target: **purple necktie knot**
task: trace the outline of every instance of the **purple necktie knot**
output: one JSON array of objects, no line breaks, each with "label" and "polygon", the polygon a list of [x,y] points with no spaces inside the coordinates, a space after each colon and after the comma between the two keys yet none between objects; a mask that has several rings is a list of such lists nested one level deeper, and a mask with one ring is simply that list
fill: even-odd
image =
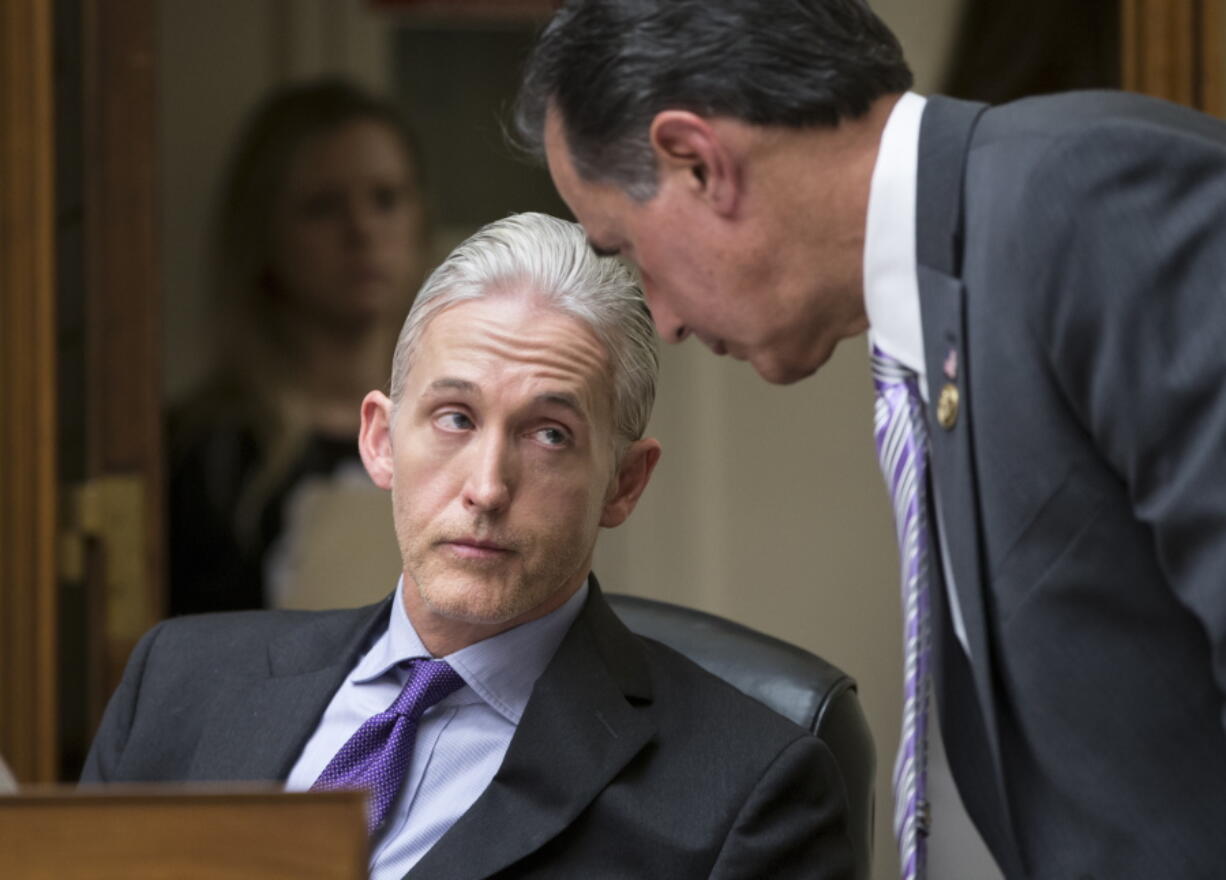
[{"label": "purple necktie knot", "polygon": [[403,783],[409,766],[417,731],[417,722],[426,710],[460,688],[465,682],[446,661],[419,658],[411,661],[408,677],[400,693],[389,708],[367,719],[335,755],[312,786],[312,790],[329,790],[347,788],[365,789],[369,791],[368,829],[373,833],[381,827]]},{"label": "purple necktie knot", "polygon": [[404,716],[415,722],[429,708],[448,696],[464,684],[463,679],[446,661],[416,658],[409,662],[409,674],[402,691],[386,712]]}]

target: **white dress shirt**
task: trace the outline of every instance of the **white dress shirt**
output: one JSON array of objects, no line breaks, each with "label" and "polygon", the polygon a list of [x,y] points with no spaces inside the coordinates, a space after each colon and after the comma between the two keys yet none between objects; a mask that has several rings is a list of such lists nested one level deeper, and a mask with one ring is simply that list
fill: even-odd
[{"label": "white dress shirt", "polygon": [[[425,712],[419,721],[413,753],[403,787],[389,813],[386,830],[375,842],[370,861],[371,880],[400,880],[479,797],[500,767],[534,686],[582,608],[590,587],[585,582],[572,598],[551,613],[443,657],[463,679],[466,685]],[[394,594],[387,629],[362,656],[332,699],[286,780],[286,791],[307,791],[336,753],[368,718],[385,710],[398,696],[407,676],[404,660],[430,656],[408,619],[402,599],[403,577]]]},{"label": "white dress shirt", "polygon": [[[928,395],[917,271],[916,244],[916,196],[920,125],[927,99],[909,91],[898,100],[883,130],[871,183],[867,216],[864,255],[865,306],[870,326],[870,345],[875,345],[917,374],[921,396],[926,403]],[[952,622],[957,637],[969,656],[968,642],[954,583],[941,512],[941,500],[932,481],[937,518],[937,536]]]},{"label": "white dress shirt", "polygon": [[[922,397],[928,399],[916,256],[916,202],[919,134],[926,98],[908,92],[896,103],[883,132],[871,185],[864,252],[865,303],[870,325],[870,342],[916,373]],[[928,726],[928,800],[931,806],[932,828],[928,841],[928,876],[964,880],[1002,880],[1002,876],[968,816],[952,779],[933,705]],[[937,520],[936,529],[953,628],[964,650],[970,655],[946,540],[939,493],[931,481]]]}]

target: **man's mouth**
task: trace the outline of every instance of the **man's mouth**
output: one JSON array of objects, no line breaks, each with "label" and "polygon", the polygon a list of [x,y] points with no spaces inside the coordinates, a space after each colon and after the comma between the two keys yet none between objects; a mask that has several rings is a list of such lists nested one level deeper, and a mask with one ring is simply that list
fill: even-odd
[{"label": "man's mouth", "polygon": [[448,548],[457,556],[464,559],[495,559],[515,552],[509,547],[496,541],[467,537],[460,537],[441,541],[440,544]]}]

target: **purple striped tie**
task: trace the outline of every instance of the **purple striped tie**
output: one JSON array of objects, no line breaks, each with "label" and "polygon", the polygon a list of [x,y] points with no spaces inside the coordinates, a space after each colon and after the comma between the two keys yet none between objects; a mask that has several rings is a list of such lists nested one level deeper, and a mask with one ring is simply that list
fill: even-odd
[{"label": "purple striped tie", "polygon": [[388,709],[366,720],[335,755],[311,787],[312,791],[351,788],[367,789],[370,794],[367,819],[368,829],[372,834],[380,829],[403,783],[411,759],[419,717],[430,707],[464,685],[463,679],[445,661],[420,658],[412,661],[407,680],[401,692]]},{"label": "purple striped tie", "polygon": [[922,880],[926,874],[926,838],[928,830],[928,807],[926,799],[927,718],[930,681],[930,653],[926,484],[926,428],[916,375],[874,346],[872,354],[873,381],[877,394],[875,408],[875,436],[881,467],[893,504],[900,553],[904,648],[904,699],[901,738],[893,776],[895,802],[894,823],[903,880]]}]

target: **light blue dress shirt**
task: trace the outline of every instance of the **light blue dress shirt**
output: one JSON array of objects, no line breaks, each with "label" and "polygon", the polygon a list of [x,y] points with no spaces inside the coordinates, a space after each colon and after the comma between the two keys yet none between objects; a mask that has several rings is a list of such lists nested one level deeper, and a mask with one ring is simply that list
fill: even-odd
[{"label": "light blue dress shirt", "polygon": [[[587,582],[562,606],[549,614],[443,657],[463,679],[466,685],[427,711],[420,720],[406,781],[389,814],[386,831],[374,842],[370,865],[371,880],[400,880],[479,797],[500,766],[534,686],[582,608],[589,589]],[[396,588],[387,629],[360,659],[332,699],[286,780],[286,791],[307,791],[338,750],[366,719],[387,709],[399,694],[406,677],[403,660],[430,656],[410,623],[402,602],[403,578]]]}]

